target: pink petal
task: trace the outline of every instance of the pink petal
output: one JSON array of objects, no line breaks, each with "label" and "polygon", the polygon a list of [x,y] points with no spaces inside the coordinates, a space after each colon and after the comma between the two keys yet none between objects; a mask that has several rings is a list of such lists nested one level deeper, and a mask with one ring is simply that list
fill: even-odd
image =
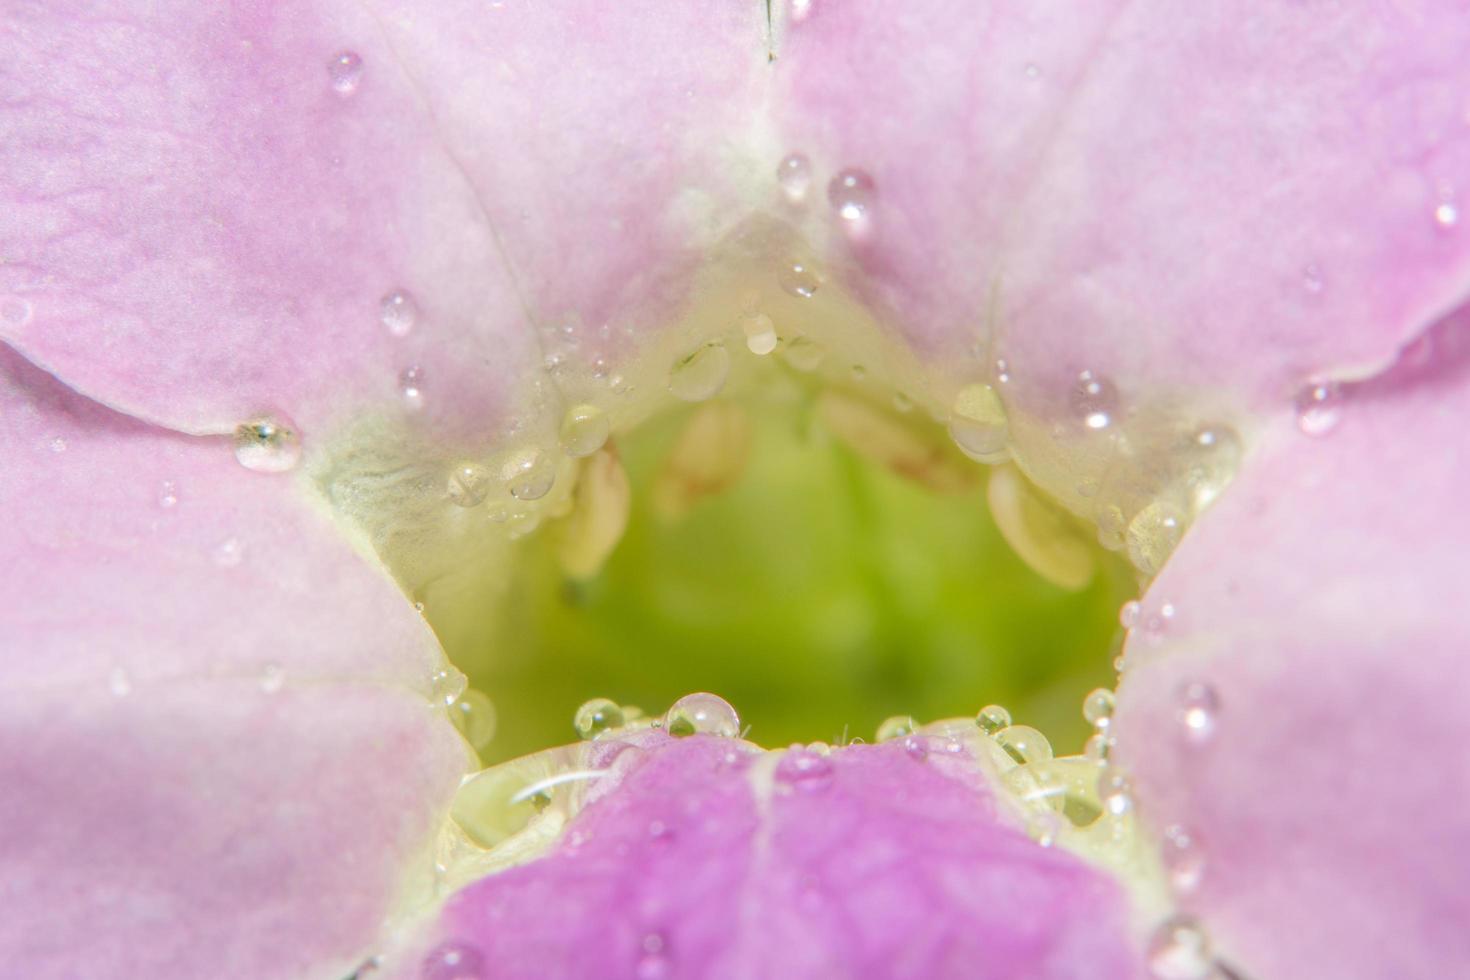
[{"label": "pink petal", "polygon": [[1277,419],[1246,471],[1192,532],[1146,597],[1140,629],[1133,631],[1116,720],[1123,762],[1132,768],[1146,814],[1158,830],[1176,824],[1191,833],[1206,864],[1197,890],[1184,900],[1205,922],[1225,954],[1249,976],[1440,977],[1463,975],[1470,964],[1464,867],[1470,848],[1470,770],[1464,763],[1470,632],[1463,601],[1470,568],[1470,520],[1463,500],[1470,473],[1461,447],[1470,396],[1470,312],[1462,309],[1384,378],[1365,384],[1346,399],[1338,426],[1316,440],[1300,434],[1289,417]]},{"label": "pink petal", "polygon": [[[220,432],[263,410],[284,412],[310,433],[358,419],[368,406],[394,406],[402,372],[418,368],[425,409],[443,437],[484,439],[510,407],[520,408],[539,365],[538,329],[609,326],[613,313],[664,322],[710,237],[699,222],[702,194],[719,204],[731,178],[710,165],[724,151],[715,140],[690,141],[692,128],[718,133],[747,116],[756,68],[765,63],[764,17],[757,5],[710,1],[674,5],[655,19],[624,4],[499,5],[479,1],[372,9],[326,2],[286,10],[244,2],[225,15],[193,4],[53,4],[14,13],[0,53],[11,87],[0,166],[6,207],[0,336],[85,394],[135,415],[191,432]],[[380,323],[380,302],[402,289],[418,311],[406,337]]]},{"label": "pink petal", "polygon": [[829,235],[840,225],[819,189],[840,168],[861,168],[875,182],[871,234],[845,247],[848,281],[887,314],[895,329],[936,356],[969,354],[1008,359],[1014,399],[1054,414],[1079,370],[1092,369],[1139,399],[1200,386],[1244,407],[1280,402],[1308,371],[1374,367],[1460,296],[1470,278],[1470,86],[1470,21],[1452,0],[1383,5],[1189,3],[1030,3],[1018,5],[812,0],[778,46],[780,125],[786,144],[809,152],[819,176],[814,227]]},{"label": "pink petal", "polygon": [[87,976],[294,976],[345,973],[370,949],[385,917],[405,890],[467,761],[465,747],[428,701],[439,654],[431,633],[375,562],[357,552],[288,479],[251,474],[235,463],[228,440],[179,437],[98,409],[6,352],[0,386],[1,511],[0,642],[9,653],[0,663],[0,860],[0,942],[7,974],[32,978]]},{"label": "pink petal", "polygon": [[[898,743],[844,748],[825,757],[800,747],[778,757],[756,754],[732,741],[703,735],[675,741],[661,736],[648,741],[621,785],[582,811],[551,855],[468,886],[448,904],[423,963],[432,965],[455,952],[482,967],[459,975],[512,978],[553,976],[660,977],[1088,977],[1133,977],[1137,968],[1117,885],[1072,856],[1039,846],[1014,827],[975,778],[968,758],[923,759]],[[415,964],[398,963],[407,976]]]}]

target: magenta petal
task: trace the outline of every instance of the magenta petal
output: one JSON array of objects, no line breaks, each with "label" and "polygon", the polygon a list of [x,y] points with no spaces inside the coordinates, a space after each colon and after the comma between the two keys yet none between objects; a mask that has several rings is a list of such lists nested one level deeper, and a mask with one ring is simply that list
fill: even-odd
[{"label": "magenta petal", "polygon": [[1336,428],[1313,440],[1280,418],[1233,487],[1198,524],[1150,590],[1126,653],[1132,665],[1118,694],[1119,755],[1133,771],[1145,813],[1158,830],[1177,824],[1194,838],[1205,863],[1198,887],[1184,902],[1204,920],[1225,955],[1252,977],[1449,977],[1470,970],[1470,896],[1464,885],[1465,856],[1470,853],[1470,770],[1464,762],[1470,688],[1470,622],[1464,607],[1470,572],[1470,512],[1464,504],[1470,469],[1462,447],[1470,398],[1470,314],[1462,309],[1427,342],[1413,346],[1391,376],[1366,384],[1345,399]]},{"label": "magenta petal", "polygon": [[700,736],[682,740],[656,739],[617,789],[586,808],[549,856],[470,885],[449,902],[427,962],[454,952],[478,961],[486,977],[588,976],[641,978],[678,977],[1085,977],[1091,980],[1134,976],[1138,967],[1127,931],[1125,901],[1115,882],[1068,854],[1040,847],[1002,817],[989,793],[934,760],[924,761],[897,744],[849,747],[824,756],[799,747],[779,757],[752,753],[729,740]]},{"label": "magenta petal", "polygon": [[410,886],[467,759],[464,745],[428,701],[438,648],[424,623],[377,565],[353,549],[289,479],[252,474],[235,463],[227,440],[179,437],[115,415],[73,395],[8,351],[0,356],[0,449],[8,462],[0,472],[0,554],[0,761],[0,943],[6,976],[261,977],[343,974],[371,950],[388,914]]},{"label": "magenta petal", "polygon": [[[1431,0],[1404,5],[1276,3],[1243,9],[1239,3],[969,3],[812,0],[779,45],[780,129],[788,144],[809,152],[822,180],[848,166],[868,172],[875,186],[871,235],[848,246],[848,281],[888,312],[893,326],[923,348],[1006,357],[1017,388],[1042,405],[1064,394],[1079,369],[1090,369],[1143,396],[1182,386],[1205,386],[1251,406],[1281,399],[1307,371],[1372,367],[1461,296],[1470,272],[1470,126],[1466,124],[1470,25],[1457,1]],[[819,191],[820,227],[839,226]]]}]

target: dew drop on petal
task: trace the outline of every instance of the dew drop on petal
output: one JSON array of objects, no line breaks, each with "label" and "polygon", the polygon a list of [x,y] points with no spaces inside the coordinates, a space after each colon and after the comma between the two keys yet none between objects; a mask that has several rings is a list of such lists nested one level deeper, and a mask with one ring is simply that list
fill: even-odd
[{"label": "dew drop on petal", "polygon": [[605,732],[623,727],[625,720],[625,713],[617,703],[607,698],[593,698],[582,704],[576,711],[573,721],[574,728],[581,739],[590,740]]},{"label": "dew drop on petal", "polygon": [[236,459],[246,468],[256,472],[269,473],[280,473],[289,471],[297,465],[302,455],[301,440],[293,424],[284,418],[260,417],[237,426],[233,440]]},{"label": "dew drop on petal", "polygon": [[809,792],[821,791],[831,783],[834,773],[833,765],[828,757],[820,753],[803,748],[793,748],[782,755],[776,766],[773,776],[777,782],[789,788]]},{"label": "dew drop on petal", "polygon": [[418,321],[419,313],[417,302],[409,292],[399,289],[386,294],[380,301],[379,315],[380,321],[390,334],[396,337],[404,337],[410,333]]},{"label": "dew drop on petal", "polygon": [[809,158],[802,153],[796,152],[788,155],[781,160],[777,168],[777,180],[782,193],[788,202],[794,205],[802,203],[806,197],[812,181],[812,170]]},{"label": "dew drop on petal", "polygon": [[1179,509],[1164,501],[1155,501],[1142,509],[1128,524],[1126,539],[1129,557],[1135,567],[1147,575],[1157,574],[1177,545],[1185,532],[1186,518]]},{"label": "dew drop on petal", "polygon": [[451,666],[445,666],[436,670],[431,677],[431,699],[438,704],[448,708],[453,706],[465,691],[467,682],[464,674]]},{"label": "dew drop on petal", "polygon": [[19,296],[0,297],[0,320],[12,327],[18,327],[23,326],[30,321],[33,315],[33,307],[29,301]]},{"label": "dew drop on petal", "polygon": [[827,190],[829,203],[849,238],[858,239],[866,237],[871,231],[876,190],[872,178],[861,169],[849,168],[841,171],[830,180]]},{"label": "dew drop on petal", "polygon": [[896,715],[888,718],[878,725],[875,735],[876,742],[884,742],[913,734],[917,726],[913,718],[907,715]]},{"label": "dew drop on petal", "polygon": [[1152,980],[1207,980],[1214,971],[1214,960],[1208,935],[1198,921],[1186,916],[1175,916],[1158,926],[1150,938],[1148,950],[1148,963]]},{"label": "dew drop on petal", "polygon": [[1175,893],[1188,894],[1195,890],[1203,876],[1205,860],[1202,846],[1196,836],[1186,828],[1177,824],[1166,827],[1161,840],[1162,862]]},{"label": "dew drop on petal", "polygon": [[1212,740],[1217,726],[1220,703],[1218,695],[1212,685],[1199,681],[1188,681],[1180,686],[1177,697],[1177,713],[1188,741],[1195,744],[1202,744]]},{"label": "dew drop on petal", "polygon": [[662,935],[656,932],[645,935],[641,942],[641,952],[634,968],[634,980],[667,980],[673,976],[673,967],[665,949],[666,943]]},{"label": "dew drop on petal", "polygon": [[398,379],[399,392],[407,409],[417,412],[422,409],[424,402],[423,386],[424,382],[424,372],[419,366],[410,366],[401,372]]},{"label": "dew drop on petal", "polygon": [[953,402],[948,426],[951,437],[960,450],[971,458],[983,463],[1001,463],[1007,458],[1009,430],[1007,417],[996,391],[989,384],[975,383],[961,388]]},{"label": "dew drop on petal", "polygon": [[1315,437],[1325,435],[1334,429],[1340,420],[1342,393],[1340,383],[1325,380],[1311,382],[1298,393],[1295,402],[1299,429],[1306,435]]},{"label": "dew drop on petal", "polygon": [[116,697],[124,697],[130,694],[132,690],[132,681],[126,670],[119,666],[111,669],[108,676],[108,688],[111,694]]},{"label": "dew drop on petal", "polygon": [[243,559],[244,549],[238,538],[234,537],[229,537],[218,543],[210,554],[215,565],[222,568],[232,568],[240,565]]},{"label": "dew drop on petal", "polygon": [[740,722],[735,709],[723,699],[711,693],[694,693],[681,698],[670,707],[664,718],[664,728],[671,735],[678,737],[699,734],[734,737],[740,734]]},{"label": "dew drop on petal", "polygon": [[1141,605],[1137,600],[1128,600],[1120,606],[1119,617],[1119,623],[1126,630],[1131,630],[1135,628],[1139,621]]},{"label": "dew drop on petal", "polygon": [[333,56],[328,65],[328,74],[331,86],[339,95],[349,96],[355,93],[360,85],[363,73],[363,63],[361,57],[354,51],[342,51]]},{"label": "dew drop on petal", "polygon": [[1325,287],[1325,282],[1320,268],[1315,264],[1308,264],[1303,268],[1301,276],[1302,286],[1307,293],[1315,295],[1321,293]]},{"label": "dew drop on petal", "polygon": [[590,456],[603,447],[610,435],[610,420],[603,410],[593,404],[578,404],[568,408],[563,418],[560,430],[560,439],[564,452],[569,456],[575,458]]},{"label": "dew drop on petal", "polygon": [[1084,370],[1079,375],[1071,391],[1069,401],[1071,410],[1076,418],[1087,428],[1094,431],[1106,429],[1114,423],[1118,408],[1118,393],[1112,382],[1090,370]]},{"label": "dew drop on petal", "polygon": [[467,943],[451,941],[438,946],[423,959],[420,973],[422,980],[480,980],[486,975],[484,955],[478,948]]},{"label": "dew drop on petal", "polygon": [[261,690],[266,693],[274,693],[280,691],[284,685],[285,677],[285,672],[281,665],[276,663],[267,663],[261,671],[260,684]]},{"label": "dew drop on petal", "polygon": [[704,401],[719,393],[728,378],[730,367],[730,355],[724,344],[718,341],[703,345],[674,365],[669,373],[668,390],[678,399],[690,402]]},{"label": "dew drop on petal", "polygon": [[446,490],[449,501],[454,505],[465,508],[475,507],[482,503],[488,494],[491,482],[489,473],[484,466],[473,462],[463,462],[453,468],[447,479]]},{"label": "dew drop on petal", "polygon": [[1086,758],[1094,762],[1105,763],[1109,758],[1117,740],[1100,729],[1085,741],[1083,753]]},{"label": "dew drop on petal", "polygon": [[1024,764],[1049,761],[1053,758],[1053,750],[1048,740],[1040,731],[1030,726],[1022,725],[1011,725],[1000,730],[994,734],[995,741],[1010,757],[1019,763]]},{"label": "dew drop on petal", "polygon": [[506,484],[511,495],[517,499],[525,501],[537,500],[545,496],[553,487],[556,479],[556,465],[549,456],[536,447],[528,447],[514,453],[502,464],[501,477]]},{"label": "dew drop on petal", "polygon": [[1095,728],[1105,729],[1110,725],[1115,706],[1115,697],[1114,692],[1106,688],[1097,688],[1090,692],[1083,701],[1083,715],[1085,720]]},{"label": "dew drop on petal", "polygon": [[810,262],[798,259],[785,261],[778,270],[777,281],[781,288],[790,295],[804,299],[811,299],[820,288],[821,279]]},{"label": "dew drop on petal", "polygon": [[175,507],[179,501],[179,491],[177,483],[171,480],[163,480],[159,487],[157,502],[161,508],[168,509]]},{"label": "dew drop on petal", "polygon": [[783,352],[786,361],[794,368],[800,371],[809,372],[819,367],[826,353],[825,348],[819,343],[805,336],[797,336],[788,343]]},{"label": "dew drop on petal", "polygon": [[992,704],[984,707],[977,713],[976,720],[977,726],[988,735],[994,735],[1011,724],[1012,719],[1009,711],[1003,706]]},{"label": "dew drop on petal", "polygon": [[1444,201],[1437,205],[1434,211],[1434,219],[1437,226],[1442,229],[1449,230],[1457,224],[1459,219],[1459,214],[1457,205],[1449,201]]},{"label": "dew drop on petal", "polygon": [[773,352],[778,345],[779,340],[774,323],[770,317],[762,313],[755,312],[747,314],[741,318],[741,325],[749,351],[758,356],[764,356]]},{"label": "dew drop on petal", "polygon": [[466,688],[456,701],[449,707],[450,720],[475,750],[481,750],[492,741],[497,727],[497,718],[494,705],[486,694],[473,688]]},{"label": "dew drop on petal", "polygon": [[905,737],[902,744],[906,754],[911,758],[917,761],[924,761],[929,756],[929,740],[923,735],[914,734]]},{"label": "dew drop on petal", "polygon": [[1132,784],[1127,776],[1112,766],[1105,766],[1099,771],[1097,787],[1098,800],[1104,812],[1114,817],[1125,817],[1133,808]]}]

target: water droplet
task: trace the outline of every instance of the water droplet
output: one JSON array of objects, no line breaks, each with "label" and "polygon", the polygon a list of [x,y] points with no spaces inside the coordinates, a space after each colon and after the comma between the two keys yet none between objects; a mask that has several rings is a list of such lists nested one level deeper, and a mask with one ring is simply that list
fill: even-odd
[{"label": "water droplet", "polygon": [[176,482],[171,480],[164,480],[159,486],[157,501],[159,506],[166,509],[173,508],[179,501],[179,490]]},{"label": "water droplet", "polygon": [[865,381],[868,373],[866,368],[860,364],[853,364],[850,369],[850,375],[855,382],[861,383]]},{"label": "water droplet", "polygon": [[1109,758],[1117,741],[1100,730],[1087,739],[1084,745],[1084,756],[1089,760],[1100,763],[1105,763]]},{"label": "water droplet", "polygon": [[349,96],[355,93],[360,85],[363,72],[363,65],[361,57],[353,51],[342,51],[335,55],[328,64],[328,73],[331,86],[340,95]]},{"label": "water droplet", "polygon": [[827,190],[829,203],[840,220],[846,234],[853,239],[865,238],[871,233],[876,190],[872,178],[862,170],[850,168],[841,171],[830,180]]},{"label": "water droplet", "polygon": [[747,348],[755,355],[762,356],[772,353],[777,347],[779,340],[774,323],[770,317],[762,313],[755,312],[747,314],[741,318],[741,327],[746,339]]},{"label": "water droplet", "polygon": [[236,429],[234,436],[234,453],[241,465],[253,471],[265,473],[280,473],[289,471],[297,465],[302,455],[301,441],[294,427],[287,419],[262,417],[241,424]]},{"label": "water droplet", "polygon": [[262,670],[260,680],[261,690],[267,693],[274,693],[282,689],[285,679],[285,672],[281,665],[274,663],[268,663]]},{"label": "water droplet", "polygon": [[1061,814],[1051,809],[1031,811],[1026,818],[1026,828],[1029,835],[1040,847],[1052,847],[1056,842],[1063,827],[1063,818]]},{"label": "water droplet", "polygon": [[799,23],[805,20],[810,16],[814,0],[790,0],[790,18],[793,23]]},{"label": "water droplet", "polygon": [[497,726],[497,718],[493,703],[485,693],[468,687],[449,708],[450,721],[476,751],[482,750],[493,739]]},{"label": "water droplet", "polygon": [[1214,962],[1209,937],[1201,924],[1191,917],[1180,915],[1169,919],[1156,928],[1149,941],[1148,960],[1150,975],[1155,980],[1207,980],[1214,971]]},{"label": "water droplet", "polygon": [[1243,451],[1240,438],[1233,428],[1222,424],[1211,424],[1199,428],[1190,436],[1182,454],[1186,462],[1183,484],[1195,513],[1200,512],[1215,500],[1233,478],[1239,466]]},{"label": "water droplet", "polygon": [[1142,572],[1147,575],[1157,574],[1177,546],[1184,533],[1186,522],[1184,515],[1172,504],[1162,501],[1155,501],[1141,510],[1127,526],[1127,544],[1130,560]]},{"label": "water droplet", "polygon": [[398,379],[399,391],[406,407],[412,411],[420,411],[424,405],[423,391],[424,373],[419,366],[410,366],[401,372]]},{"label": "water droplet", "polygon": [[777,169],[777,179],[781,190],[787,201],[794,205],[802,203],[805,199],[812,181],[812,169],[808,157],[801,153],[791,153],[781,160]]},{"label": "water droplet", "polygon": [[1024,725],[1011,725],[998,731],[993,736],[997,744],[1014,760],[1023,764],[1047,761],[1053,759],[1053,750],[1048,741],[1042,733],[1033,727]]},{"label": "water droplet", "polygon": [[625,713],[617,703],[607,698],[594,698],[581,705],[576,711],[573,721],[574,727],[579,736],[585,740],[593,739],[604,732],[620,728],[625,722]]},{"label": "water droplet", "polygon": [[1024,68],[1024,73],[1027,78],[1032,79],[1036,79],[1040,77],[1041,71],[1038,65],[1034,63],[1027,63]]},{"label": "water droplet", "polygon": [[902,392],[895,392],[892,399],[892,403],[895,410],[900,413],[907,414],[913,410],[914,404],[911,398]]},{"label": "water droplet", "polygon": [[1132,783],[1127,776],[1112,766],[1104,766],[1099,773],[1097,788],[1098,798],[1104,812],[1114,817],[1123,818],[1133,810]]},{"label": "water droplet", "polygon": [[483,502],[488,494],[491,482],[489,473],[482,465],[472,462],[462,462],[451,471],[447,480],[447,496],[451,503],[459,507],[468,508],[477,506]]},{"label": "water droplet", "polygon": [[125,669],[119,666],[111,669],[108,676],[108,687],[111,694],[117,697],[124,697],[130,694],[132,690],[131,678]]},{"label": "water droplet", "polygon": [[1011,377],[1007,360],[999,357],[995,362],[995,376],[998,384],[1009,384]]},{"label": "water droplet", "polygon": [[990,704],[984,707],[977,713],[976,720],[977,726],[988,735],[994,735],[1011,724],[1012,719],[1009,711],[1001,705]]},{"label": "water droplet", "polygon": [[1326,286],[1320,269],[1315,263],[1304,266],[1302,273],[1302,286],[1310,294],[1320,294]]},{"label": "water droplet", "polygon": [[579,404],[568,408],[563,418],[560,430],[560,439],[564,452],[569,456],[575,458],[590,456],[603,447],[610,435],[610,420],[603,410],[593,404]]},{"label": "water droplet", "polygon": [[396,337],[403,337],[409,334],[416,324],[419,316],[419,308],[412,294],[404,290],[396,290],[381,297],[379,314],[380,321],[390,334]]},{"label": "water droplet", "polygon": [[1205,857],[1199,839],[1187,829],[1176,824],[1165,829],[1161,841],[1162,862],[1168,874],[1172,886],[1177,893],[1186,894],[1194,892],[1202,878],[1205,866]]},{"label": "water droplet", "polygon": [[678,399],[690,402],[704,401],[719,393],[728,378],[731,363],[729,352],[722,342],[713,342],[702,346],[673,366],[669,376],[668,389]]},{"label": "water droplet", "polygon": [[1220,706],[1218,694],[1211,685],[1199,681],[1188,681],[1180,686],[1177,697],[1178,715],[1189,741],[1198,744],[1206,743],[1213,737],[1217,724]]},{"label": "water droplet", "polygon": [[1098,528],[1098,541],[1102,547],[1114,551],[1121,549],[1125,545],[1127,522],[1121,508],[1114,504],[1108,504],[1098,509],[1095,516]]},{"label": "water droplet", "polygon": [[1089,499],[1095,497],[1101,488],[1100,482],[1096,479],[1092,478],[1085,478],[1079,482],[1076,489],[1079,496]]},{"label": "water droplet", "polygon": [[1297,396],[1295,402],[1299,429],[1308,436],[1322,436],[1334,429],[1340,420],[1341,408],[1341,385],[1336,381],[1320,380],[1309,383]]},{"label": "water droplet", "polygon": [[1002,463],[1008,455],[1008,421],[999,397],[990,385],[977,383],[964,386],[956,395],[951,411],[949,430],[952,439],[964,454],[982,463]]},{"label": "water droplet", "polygon": [[804,260],[789,260],[782,265],[778,271],[777,279],[780,286],[787,293],[798,298],[811,299],[821,286],[821,279],[810,263]]},{"label": "water droplet", "polygon": [[790,788],[808,792],[818,791],[827,787],[833,779],[834,771],[831,761],[823,754],[803,748],[792,748],[782,755],[774,771],[774,779]]},{"label": "water droplet", "polygon": [[1079,375],[1070,395],[1070,404],[1072,412],[1087,428],[1095,431],[1107,428],[1114,422],[1118,407],[1118,393],[1111,381],[1095,374],[1090,370],[1084,370]]},{"label": "water droplet", "polygon": [[800,371],[809,372],[818,368],[826,353],[825,348],[820,344],[805,336],[797,336],[789,342],[783,352],[788,363],[794,368]]},{"label": "water droplet", "polygon": [[903,715],[895,715],[886,719],[877,727],[875,737],[877,742],[884,742],[894,739],[911,735],[917,727],[915,721],[911,716]]},{"label": "water droplet", "polygon": [[664,728],[671,735],[678,737],[696,734],[706,734],[727,737],[736,737],[740,731],[740,722],[735,709],[723,699],[711,693],[694,693],[681,698],[670,707],[664,718]]},{"label": "water droplet", "polygon": [[434,672],[431,678],[431,700],[447,708],[452,706],[460,699],[466,688],[467,679],[464,674],[451,666],[444,666]]},{"label": "water droplet", "polygon": [[1458,223],[1459,217],[1458,207],[1452,202],[1446,201],[1439,204],[1434,210],[1434,219],[1439,228],[1447,230],[1452,228]]},{"label": "water droplet", "polygon": [[645,935],[641,942],[641,953],[635,967],[634,980],[665,980],[672,976],[672,965],[665,951],[666,941],[661,934],[656,932]]},{"label": "water droplet", "polygon": [[1137,600],[1129,600],[1120,607],[1119,616],[1120,625],[1126,630],[1134,629],[1139,620],[1141,605]]},{"label": "water droplet", "polygon": [[48,449],[53,453],[59,454],[64,453],[67,449],[67,443],[65,439],[61,437],[54,437],[48,444]]},{"label": "water droplet", "polygon": [[450,941],[439,945],[426,956],[421,967],[421,980],[479,980],[485,976],[485,962],[483,954],[477,947],[464,942]]},{"label": "water droplet", "polygon": [[0,320],[13,327],[22,326],[29,322],[33,315],[33,308],[30,302],[21,297],[15,296],[6,296],[0,299]]},{"label": "water droplet", "polygon": [[212,553],[212,561],[221,568],[230,568],[238,566],[243,560],[243,546],[238,538],[230,537],[216,545]]},{"label": "water droplet", "polygon": [[1111,690],[1104,688],[1097,688],[1090,692],[1083,701],[1083,715],[1086,721],[1097,729],[1104,730],[1109,727],[1115,707],[1115,695]]},{"label": "water droplet", "polygon": [[925,736],[915,734],[905,737],[902,744],[905,752],[909,757],[917,761],[926,760],[929,754],[929,741]]},{"label": "water droplet", "polygon": [[501,466],[501,477],[508,487],[510,494],[518,500],[528,501],[543,498],[552,488],[556,479],[556,465],[549,456],[536,447],[528,447],[513,453]]}]

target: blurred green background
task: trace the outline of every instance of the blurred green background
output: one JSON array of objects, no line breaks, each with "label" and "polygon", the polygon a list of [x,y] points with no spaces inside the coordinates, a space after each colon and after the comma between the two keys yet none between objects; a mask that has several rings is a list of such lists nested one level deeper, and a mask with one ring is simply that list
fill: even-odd
[{"label": "blurred green background", "polygon": [[1085,591],[1068,593],[1042,580],[1014,555],[990,519],[982,487],[959,495],[941,496],[871,464],[831,438],[805,407],[751,401],[754,437],[748,470],[738,484],[671,526],[654,515],[647,490],[690,410],[676,411],[646,424],[618,445],[635,491],[628,533],[599,577],[587,583],[568,583],[557,568],[552,547],[538,534],[519,545],[513,589],[498,609],[489,648],[469,657],[472,684],[492,697],[500,720],[494,741],[482,753],[487,763],[573,740],[573,711],[586,699],[600,695],[656,713],[685,693],[707,689],[733,702],[755,741],[770,746],[857,736],[871,741],[876,724],[891,714],[912,714],[922,721],[973,713],[992,701],[1048,734],[1059,753],[1079,751],[1088,731],[1079,710],[1085,692],[1111,683],[1118,608],[1136,589],[1123,563],[1099,550],[1101,571]]}]

